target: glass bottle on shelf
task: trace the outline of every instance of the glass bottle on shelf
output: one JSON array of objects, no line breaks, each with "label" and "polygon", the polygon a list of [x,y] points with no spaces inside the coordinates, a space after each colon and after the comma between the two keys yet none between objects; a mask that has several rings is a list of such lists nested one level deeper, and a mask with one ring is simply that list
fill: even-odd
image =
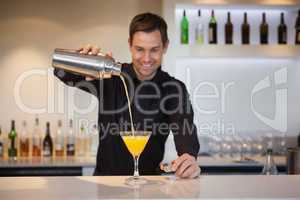
[{"label": "glass bottle on shelf", "polygon": [[295,44],[299,45],[300,43],[300,8],[298,11],[298,14],[295,25]]},{"label": "glass bottle on shelf", "polygon": [[4,156],[4,144],[2,136],[2,129],[0,125],[0,158],[3,158]]},{"label": "glass bottle on shelf", "polygon": [[198,10],[198,17],[197,22],[196,32],[195,34],[196,36],[195,40],[196,38],[196,43],[199,44],[203,44],[204,42],[204,27],[203,20],[201,14],[201,10]]},{"label": "glass bottle on shelf", "polygon": [[266,154],[266,159],[265,163],[263,167],[262,174],[265,175],[277,175],[278,173],[278,172],[277,168],[273,159],[273,150],[270,148],[268,148]]},{"label": "glass bottle on shelf", "polygon": [[209,39],[209,43],[212,44],[217,44],[217,22],[214,14],[214,10],[212,10],[211,15],[211,17],[209,23],[209,34],[208,32]]},{"label": "glass bottle on shelf", "polygon": [[233,25],[231,21],[231,16],[229,11],[227,14],[227,21],[225,25],[225,44],[233,44]]},{"label": "glass bottle on shelf", "polygon": [[55,155],[56,157],[60,157],[64,156],[64,136],[62,128],[62,121],[60,120],[58,120],[58,127],[56,132],[55,141]]},{"label": "glass bottle on shelf", "polygon": [[45,137],[43,141],[43,156],[46,157],[52,157],[53,151],[53,143],[50,132],[50,124],[48,121],[46,124],[46,133]]},{"label": "glass bottle on shelf", "polygon": [[287,44],[287,27],[284,21],[284,13],[281,13],[280,18],[280,23],[278,27],[278,44]]},{"label": "glass bottle on shelf", "polygon": [[91,143],[90,148],[91,146],[90,152],[91,156],[96,156],[99,143],[99,139],[98,135],[99,131],[97,126],[96,123],[93,127],[93,129],[91,137]]},{"label": "glass bottle on shelf", "polygon": [[74,156],[75,154],[75,137],[73,129],[73,121],[71,118],[69,121],[69,130],[67,135],[66,150],[66,155],[69,156]]},{"label": "glass bottle on shelf", "polygon": [[35,157],[39,157],[41,156],[42,146],[41,130],[39,124],[39,119],[37,116],[35,119],[35,124],[32,137],[32,156]]},{"label": "glass bottle on shelf", "polygon": [[80,156],[80,157],[85,155],[86,151],[85,152],[86,148],[86,131],[84,125],[85,124],[81,124],[79,132],[77,136],[76,143],[77,144],[76,147],[76,156]]},{"label": "glass bottle on shelf", "polygon": [[184,9],[183,14],[183,16],[181,22],[181,44],[188,44],[189,42],[189,22],[186,16],[186,12]]},{"label": "glass bottle on shelf", "polygon": [[269,41],[268,40],[269,31],[268,30],[268,25],[266,19],[266,15],[265,11],[262,15],[262,22],[260,26],[260,43],[263,44],[268,44]]},{"label": "glass bottle on shelf", "polygon": [[19,141],[20,147],[19,145],[20,155],[22,157],[28,157],[29,155],[29,137],[27,129],[27,125],[26,121],[23,121],[22,124],[22,129],[20,133],[20,137]]},{"label": "glass bottle on shelf", "polygon": [[10,145],[8,149],[8,155],[9,159],[14,160],[18,159],[17,158],[17,150],[16,143],[17,137],[17,133],[15,129],[15,122],[13,119],[11,122],[11,130],[8,135],[8,137],[10,141]]},{"label": "glass bottle on shelf", "polygon": [[250,44],[250,26],[248,22],[247,15],[246,11],[244,14],[244,20],[242,25],[241,26],[241,38],[242,44]]}]

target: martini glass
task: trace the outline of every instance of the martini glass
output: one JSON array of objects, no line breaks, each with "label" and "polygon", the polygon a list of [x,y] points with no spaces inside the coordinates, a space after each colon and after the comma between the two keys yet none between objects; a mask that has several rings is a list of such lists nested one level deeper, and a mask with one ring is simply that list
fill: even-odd
[{"label": "martini glass", "polygon": [[151,134],[151,132],[147,131],[122,131],[124,132],[120,132],[120,134],[127,148],[132,155],[133,156],[134,164],[134,175],[126,180],[127,185],[132,185],[134,186],[144,184],[148,181],[144,178],[140,177],[139,172],[138,166],[139,158],[140,155],[143,151],[146,145]]}]

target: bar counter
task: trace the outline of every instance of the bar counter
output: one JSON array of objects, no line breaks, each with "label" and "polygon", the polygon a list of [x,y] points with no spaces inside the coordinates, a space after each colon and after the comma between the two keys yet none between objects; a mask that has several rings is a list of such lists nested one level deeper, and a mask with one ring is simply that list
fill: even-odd
[{"label": "bar counter", "polygon": [[[5,159],[0,160],[0,176],[69,176],[92,175],[93,173],[96,162],[96,157],[81,157],[69,158],[63,157],[65,158],[45,159],[32,159],[20,158],[16,161],[12,161]],[[223,157],[198,156],[198,162],[204,174],[250,174],[258,174],[261,172],[263,165],[265,161],[265,157],[261,156],[257,156],[249,160],[243,162],[235,161],[229,158]],[[275,156],[274,159],[280,173],[286,173],[285,165],[286,163],[286,158],[283,156]]]},{"label": "bar counter", "polygon": [[150,176],[144,177],[148,180],[148,184],[138,187],[133,187],[125,184],[126,176],[109,176],[89,177],[85,176],[79,177],[4,177],[0,178],[0,197],[4,200],[15,200],[19,199],[26,200],[41,200],[62,200],[60,199],[69,200],[86,199],[90,200],[99,199],[131,199],[135,198],[148,199],[171,199],[178,198],[183,199],[187,198],[192,199],[239,199],[243,198],[254,199],[300,199],[300,193],[299,187],[300,183],[300,175],[280,175],[274,176],[252,175],[218,176],[207,176],[203,175],[196,179],[175,179],[171,176]]}]

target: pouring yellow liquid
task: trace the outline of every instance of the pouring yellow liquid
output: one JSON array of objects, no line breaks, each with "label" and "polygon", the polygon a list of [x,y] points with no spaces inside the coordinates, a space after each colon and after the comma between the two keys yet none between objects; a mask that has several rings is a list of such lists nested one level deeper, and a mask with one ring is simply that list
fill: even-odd
[{"label": "pouring yellow liquid", "polygon": [[122,138],[132,156],[137,157],[142,153],[148,141],[149,137],[150,136],[122,136]]}]

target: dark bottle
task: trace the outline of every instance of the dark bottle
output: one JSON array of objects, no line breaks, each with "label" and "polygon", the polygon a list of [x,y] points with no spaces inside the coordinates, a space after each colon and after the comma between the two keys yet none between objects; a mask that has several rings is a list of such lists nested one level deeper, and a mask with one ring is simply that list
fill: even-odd
[{"label": "dark bottle", "polygon": [[0,158],[3,158],[4,154],[4,145],[2,137],[2,130],[0,126]]},{"label": "dark bottle", "polygon": [[298,141],[298,147],[300,147],[300,132],[297,139]]},{"label": "dark bottle", "polygon": [[295,25],[295,32],[296,30],[295,35],[295,44],[299,45],[300,43],[300,8],[298,11],[298,14]]},{"label": "dark bottle", "polygon": [[229,13],[228,11],[227,16],[227,23],[225,25],[225,44],[232,44],[233,42],[233,25],[231,21],[230,11]]},{"label": "dark bottle", "polygon": [[183,12],[183,16],[181,22],[181,44],[188,44],[189,42],[189,24],[188,20],[186,16],[186,12],[185,9]]},{"label": "dark bottle", "polygon": [[43,141],[43,156],[46,157],[51,157],[53,152],[53,144],[52,139],[50,133],[50,124],[51,123],[47,122],[46,127],[46,135]]},{"label": "dark bottle", "polygon": [[278,44],[287,44],[287,27],[284,21],[284,13],[281,13],[280,19],[280,23],[278,27]]},{"label": "dark bottle", "polygon": [[8,149],[8,157],[11,159],[16,160],[17,156],[17,150],[16,145],[17,133],[15,129],[15,122],[13,119],[11,122],[11,131],[10,131],[8,136],[10,141],[10,145]]},{"label": "dark bottle", "polygon": [[75,135],[73,131],[73,121],[74,120],[70,119],[69,124],[69,130],[67,135],[66,150],[66,155],[69,156],[75,156]]},{"label": "dark bottle", "polygon": [[247,14],[245,11],[244,16],[244,20],[242,25],[241,26],[241,38],[242,44],[249,44],[250,42],[250,24],[249,26],[247,18]]},{"label": "dark bottle", "polygon": [[266,15],[264,12],[262,15],[262,22],[260,26],[260,43],[263,44],[268,44],[268,25],[266,21]]},{"label": "dark bottle", "polygon": [[211,15],[211,17],[209,23],[209,43],[212,44],[217,44],[217,22],[214,14],[214,10],[212,10]]}]

